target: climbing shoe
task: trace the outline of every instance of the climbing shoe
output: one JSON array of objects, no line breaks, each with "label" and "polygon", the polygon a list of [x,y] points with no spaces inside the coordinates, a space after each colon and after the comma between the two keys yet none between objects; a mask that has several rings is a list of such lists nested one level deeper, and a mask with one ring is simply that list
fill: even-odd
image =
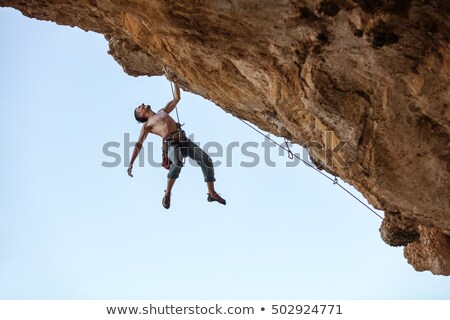
[{"label": "climbing shoe", "polygon": [[209,193],[206,194],[208,195],[207,200],[208,202],[212,202],[216,201],[223,205],[226,205],[226,200],[222,198],[219,194],[215,193],[215,196],[213,196]]},{"label": "climbing shoe", "polygon": [[170,199],[171,193],[166,193],[166,190],[164,196],[162,199],[162,204],[165,209],[169,209],[170,207]]}]

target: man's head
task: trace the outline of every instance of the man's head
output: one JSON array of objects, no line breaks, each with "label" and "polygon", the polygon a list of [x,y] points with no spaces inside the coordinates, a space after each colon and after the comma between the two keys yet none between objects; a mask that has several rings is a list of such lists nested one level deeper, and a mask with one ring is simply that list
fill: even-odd
[{"label": "man's head", "polygon": [[145,123],[150,115],[151,109],[150,105],[145,105],[143,102],[141,105],[137,107],[134,111],[134,115],[136,120],[141,123]]}]

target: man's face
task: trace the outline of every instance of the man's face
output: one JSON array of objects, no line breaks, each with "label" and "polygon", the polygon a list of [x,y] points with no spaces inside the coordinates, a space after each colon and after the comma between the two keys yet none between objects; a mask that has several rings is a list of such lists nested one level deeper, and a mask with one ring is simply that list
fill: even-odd
[{"label": "man's face", "polygon": [[150,105],[146,105],[143,103],[138,107],[137,108],[137,112],[136,112],[139,117],[143,117],[148,109],[149,112],[151,110]]}]

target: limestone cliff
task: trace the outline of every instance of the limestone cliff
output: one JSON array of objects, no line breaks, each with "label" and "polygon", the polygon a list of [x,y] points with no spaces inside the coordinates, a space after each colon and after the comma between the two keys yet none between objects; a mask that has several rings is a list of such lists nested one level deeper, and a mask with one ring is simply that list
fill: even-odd
[{"label": "limestone cliff", "polygon": [[317,165],[356,187],[374,207],[385,211],[385,218],[380,229],[382,238],[389,244],[405,246],[405,258],[418,270],[429,270],[435,274],[450,275],[450,155],[449,140],[450,118],[450,41],[450,0],[172,0],[168,1],[156,0],[0,0],[0,6],[14,7],[27,16],[93,31],[104,34],[110,45],[110,53],[129,75],[161,75],[163,65],[179,77],[181,87],[209,99],[225,110],[266,130],[306,147]]}]

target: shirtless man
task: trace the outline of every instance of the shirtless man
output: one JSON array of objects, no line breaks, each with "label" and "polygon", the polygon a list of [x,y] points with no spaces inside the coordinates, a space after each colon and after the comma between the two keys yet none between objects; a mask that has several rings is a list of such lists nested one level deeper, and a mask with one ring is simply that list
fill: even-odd
[{"label": "shirtless man", "polygon": [[176,78],[172,79],[174,86],[174,99],[167,103],[166,107],[155,113],[149,105],[142,104],[134,110],[134,114],[137,121],[143,123],[139,138],[134,148],[130,163],[128,169],[128,175],[132,177],[133,164],[138,155],[149,132],[163,138],[163,165],[169,169],[167,177],[167,187],[162,202],[164,208],[169,209],[172,188],[180,173],[183,163],[183,158],[189,157],[193,159],[198,163],[202,170],[208,191],[207,201],[211,202],[216,201],[224,205],[227,203],[214,189],[214,170],[211,158],[198,146],[190,140],[186,138],[185,134],[169,114],[173,111],[180,100],[180,92]]}]

